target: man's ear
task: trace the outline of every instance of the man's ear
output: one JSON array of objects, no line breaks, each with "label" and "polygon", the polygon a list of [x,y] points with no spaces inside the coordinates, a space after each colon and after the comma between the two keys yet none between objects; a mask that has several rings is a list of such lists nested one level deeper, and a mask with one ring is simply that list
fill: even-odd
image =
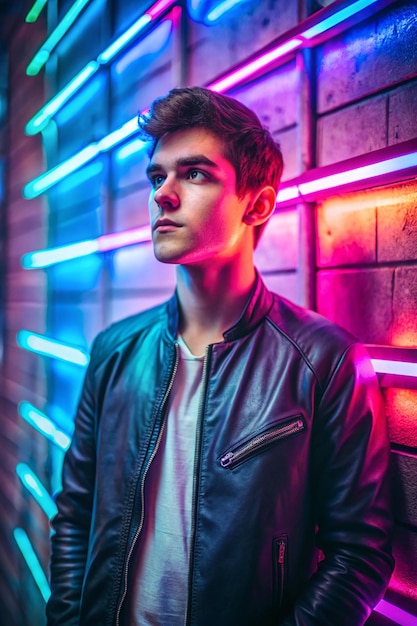
[{"label": "man's ear", "polygon": [[267,221],[275,209],[276,199],[276,193],[273,187],[267,186],[260,190],[252,197],[250,202],[243,217],[243,220],[247,225],[256,226],[260,225]]}]

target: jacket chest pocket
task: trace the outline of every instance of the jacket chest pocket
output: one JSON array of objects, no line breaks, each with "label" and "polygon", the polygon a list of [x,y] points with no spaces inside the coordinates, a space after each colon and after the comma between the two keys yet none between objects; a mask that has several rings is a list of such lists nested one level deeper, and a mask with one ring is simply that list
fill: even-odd
[{"label": "jacket chest pocket", "polygon": [[271,445],[279,441],[304,430],[304,422],[301,416],[296,416],[286,421],[278,423],[271,427],[261,432],[256,434],[242,442],[240,442],[223,454],[220,458],[220,465],[225,468],[232,469],[238,465],[258,454]]},{"label": "jacket chest pocket", "polygon": [[273,539],[273,548],[272,552],[273,566],[273,599],[274,611],[278,612],[282,607],[283,603],[286,578],[287,556],[287,535],[282,535]]}]

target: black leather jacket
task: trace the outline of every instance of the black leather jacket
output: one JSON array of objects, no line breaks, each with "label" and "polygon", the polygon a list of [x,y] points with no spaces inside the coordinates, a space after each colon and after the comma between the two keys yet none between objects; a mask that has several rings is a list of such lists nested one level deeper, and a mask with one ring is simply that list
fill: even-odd
[{"label": "black leather jacket", "polygon": [[[388,441],[377,381],[364,348],[344,331],[318,315],[298,307],[268,291],[258,276],[250,302],[236,325],[224,333],[224,342],[207,347],[203,379],[204,396],[198,426],[187,626],[255,626],[280,625],[360,626],[383,594],[393,567],[389,544],[391,521],[387,483]],[[158,443],[176,363],[177,301],[175,295],[169,302],[113,325],[96,338],[77,416],[75,434],[64,463],[63,490],[57,500],[59,511],[54,521],[51,569],[52,594],[47,607],[48,625],[114,625],[122,623],[130,556],[140,537],[144,481]]]}]

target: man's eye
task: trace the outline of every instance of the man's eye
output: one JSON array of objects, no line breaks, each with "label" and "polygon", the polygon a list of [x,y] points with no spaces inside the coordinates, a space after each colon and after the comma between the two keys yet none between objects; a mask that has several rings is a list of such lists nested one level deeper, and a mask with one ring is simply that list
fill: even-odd
[{"label": "man's eye", "polygon": [[198,170],[190,170],[188,173],[188,177],[193,180],[202,180],[206,178],[206,175],[202,172]]},{"label": "man's eye", "polygon": [[163,183],[165,179],[163,175],[154,175],[151,179],[151,183],[154,189],[155,188],[159,188]]}]

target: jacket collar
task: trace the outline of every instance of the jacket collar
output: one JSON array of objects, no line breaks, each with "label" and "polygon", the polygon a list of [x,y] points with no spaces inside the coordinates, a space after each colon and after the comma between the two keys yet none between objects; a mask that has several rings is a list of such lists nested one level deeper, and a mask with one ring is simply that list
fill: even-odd
[{"label": "jacket collar", "polygon": [[[227,330],[223,334],[225,341],[233,341],[245,335],[255,328],[264,318],[271,309],[273,302],[273,298],[272,294],[266,287],[258,271],[256,271],[256,276],[252,291],[247,303],[241,315],[236,324]],[[179,306],[177,292],[175,292],[173,296],[167,303],[168,309],[168,328],[170,333],[173,337],[177,337],[178,324]]]}]

